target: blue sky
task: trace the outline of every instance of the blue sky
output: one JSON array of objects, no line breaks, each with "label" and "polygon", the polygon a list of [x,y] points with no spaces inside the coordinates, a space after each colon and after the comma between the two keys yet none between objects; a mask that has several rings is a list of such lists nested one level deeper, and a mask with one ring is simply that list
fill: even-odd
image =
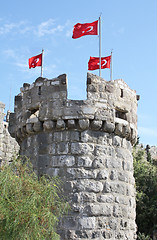
[{"label": "blue sky", "polygon": [[[13,112],[14,104],[14,96],[18,94],[24,82],[32,83],[36,78],[40,76],[40,68],[28,69],[28,58],[39,54],[43,48],[45,50],[44,57],[43,75],[47,78],[52,78],[66,72],[68,78],[68,98],[75,99],[86,99],[86,79],[88,68],[88,61],[91,56],[98,56],[99,52],[99,40],[98,36],[87,36],[77,39],[71,39],[73,26],[77,23],[93,22],[99,18],[100,13],[102,13],[102,56],[108,56],[113,48],[113,79],[117,79],[121,78],[128,84],[130,88],[135,89],[140,97],[138,104],[138,133],[143,144],[157,145],[157,57],[157,1],[135,0],[130,1],[124,0],[84,0],[77,1],[73,0],[65,1],[43,0],[26,1],[16,0],[12,1],[7,0],[1,2],[0,13],[0,100],[6,104],[6,112],[9,107]],[[110,80],[110,72],[108,68],[102,71],[102,77],[107,80]],[[97,70],[91,73],[98,74]],[[10,102],[10,91],[11,93],[11,105]]]}]

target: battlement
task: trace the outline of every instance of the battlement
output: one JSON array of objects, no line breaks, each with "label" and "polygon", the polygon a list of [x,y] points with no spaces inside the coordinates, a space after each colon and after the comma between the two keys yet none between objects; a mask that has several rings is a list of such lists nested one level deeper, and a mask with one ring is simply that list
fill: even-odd
[{"label": "battlement", "polygon": [[67,99],[67,79],[65,74],[53,79],[38,78],[33,84],[24,84],[20,94],[15,97],[15,113],[10,114],[9,129],[12,136],[16,138],[20,146],[20,154],[30,158],[35,172],[40,176],[46,174],[50,176],[59,176],[62,180],[64,184],[64,193],[69,201],[71,208],[67,216],[61,219],[58,226],[58,232],[62,240],[95,239],[128,239],[132,240],[136,239],[135,208],[135,183],[133,175],[133,168],[132,145],[136,142],[137,132],[137,99],[136,92],[130,89],[122,79],[108,82],[98,76],[87,73],[87,100],[73,100]]},{"label": "battlement", "polygon": [[88,73],[87,76],[87,100],[71,100],[67,99],[67,78],[65,74],[59,76],[53,79],[48,79],[39,77],[32,85],[24,83],[20,94],[15,97],[15,113],[10,114],[10,123],[9,130],[12,136],[16,138],[19,143],[28,135],[31,135],[41,131],[51,131],[54,129],[63,130],[68,128],[73,129],[78,129],[83,130],[87,129],[98,130],[115,134],[125,138],[133,143],[135,143],[137,135],[137,99],[136,92],[130,89],[126,83],[121,79],[108,82],[98,76]]}]

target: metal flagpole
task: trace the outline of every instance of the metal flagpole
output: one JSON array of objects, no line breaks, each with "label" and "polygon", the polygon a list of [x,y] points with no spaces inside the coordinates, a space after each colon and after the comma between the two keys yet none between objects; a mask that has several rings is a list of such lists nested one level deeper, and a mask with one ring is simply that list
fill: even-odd
[{"label": "metal flagpole", "polygon": [[99,21],[99,75],[101,78],[101,16],[100,14]]},{"label": "metal flagpole", "polygon": [[43,60],[44,50],[42,48],[42,58],[41,71],[41,77],[43,77]]},{"label": "metal flagpole", "polygon": [[113,48],[111,51],[111,56],[110,69],[110,79],[112,82],[112,54]]}]

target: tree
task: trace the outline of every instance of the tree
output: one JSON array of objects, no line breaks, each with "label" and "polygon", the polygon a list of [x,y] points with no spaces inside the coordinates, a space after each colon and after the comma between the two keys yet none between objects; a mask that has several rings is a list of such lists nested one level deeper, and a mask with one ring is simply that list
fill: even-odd
[{"label": "tree", "polygon": [[133,153],[134,157],[134,173],[136,185],[136,193],[137,191],[136,200],[136,215],[137,213],[136,221],[138,228],[138,233],[140,232],[151,237],[152,237],[153,230],[157,227],[157,167],[151,163],[150,158],[148,163],[147,159],[144,149],[140,148],[135,148]]},{"label": "tree", "polygon": [[60,216],[64,214],[68,208],[68,205],[65,200],[62,193],[60,180],[58,178],[54,178],[42,177],[38,180],[38,178],[34,172],[31,164],[27,159],[23,164],[23,161],[19,158],[8,165],[5,165],[0,168],[0,239],[7,240],[22,240],[20,239],[29,240],[38,240],[47,239],[56,240],[60,239],[58,234],[56,232],[56,227]]}]

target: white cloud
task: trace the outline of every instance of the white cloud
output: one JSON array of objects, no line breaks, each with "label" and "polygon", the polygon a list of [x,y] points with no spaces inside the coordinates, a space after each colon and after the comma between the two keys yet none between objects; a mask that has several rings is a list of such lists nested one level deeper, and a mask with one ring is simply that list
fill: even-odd
[{"label": "white cloud", "polygon": [[[9,23],[3,23],[3,25],[1,21],[0,28],[0,35],[5,35],[10,33],[17,34],[23,34],[28,33],[36,35],[39,37],[42,37],[46,35],[52,35],[56,33],[57,32],[62,32],[66,27],[67,29],[69,25],[69,21],[68,20],[62,25],[58,24],[58,25],[56,24],[54,19],[48,19],[47,21],[39,23],[38,25],[32,25],[32,24],[25,21],[21,21],[17,23],[15,22],[14,24],[13,22]],[[65,35],[67,35],[66,32]]]},{"label": "white cloud", "polygon": [[0,35],[4,35],[9,33],[12,32],[19,32],[23,27],[26,23],[23,21],[18,22],[20,23],[5,23],[1,26],[0,27]]},{"label": "white cloud", "polygon": [[[43,37],[47,35],[52,35],[63,31],[64,29],[65,31],[65,36],[70,37],[72,32],[71,27],[72,29],[71,24],[69,20],[66,21],[63,25],[59,24],[57,25],[54,19],[51,18],[47,20],[47,21],[39,23],[38,25],[34,25],[29,22],[24,21],[16,22],[8,22],[6,23],[2,20],[1,19],[0,26],[0,35],[15,34],[27,34],[25,33],[36,35],[39,37]],[[70,31],[69,29],[70,27]]]},{"label": "white cloud", "polygon": [[55,26],[55,21],[53,19],[49,19],[48,21],[40,23],[37,27],[37,30],[34,31],[36,35],[37,34],[40,37],[47,35],[49,35],[53,34],[57,32],[62,32],[65,27],[66,23],[65,25],[59,25]]}]

